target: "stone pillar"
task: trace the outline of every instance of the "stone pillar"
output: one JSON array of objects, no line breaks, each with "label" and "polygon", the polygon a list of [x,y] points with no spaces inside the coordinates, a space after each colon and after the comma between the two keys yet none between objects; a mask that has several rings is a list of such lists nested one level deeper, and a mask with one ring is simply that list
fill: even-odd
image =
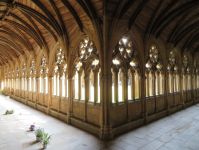
[{"label": "stone pillar", "polygon": [[96,70],[94,73],[94,104],[96,104],[98,99],[98,73]]},{"label": "stone pillar", "polygon": [[[20,82],[19,85],[20,83],[20,91],[19,98],[22,97],[22,78],[19,78]],[[11,85],[12,85],[12,84],[11,83]]]},{"label": "stone pillar", "polygon": [[148,124],[148,117],[147,119],[148,116],[146,106],[146,88],[148,90],[146,87],[146,80],[147,77],[148,78],[148,73],[146,78],[146,76],[145,76],[144,72],[141,78],[141,84],[140,89],[142,88],[144,90],[140,90],[141,95],[140,94],[140,98],[142,103],[142,118],[145,118],[145,124]]},{"label": "stone pillar", "polygon": [[84,122],[87,122],[87,104],[90,99],[91,87],[90,89],[91,76],[89,75],[85,75],[85,79],[84,77],[85,81],[85,109]]},{"label": "stone pillar", "polygon": [[195,85],[194,76],[195,75],[191,75],[191,97],[193,101],[194,105],[195,103],[195,93],[194,95],[195,90],[193,86],[193,81]]},{"label": "stone pillar", "polygon": [[61,104],[62,90],[62,78],[60,74],[59,76],[59,80],[58,78],[59,86],[59,91],[56,92],[59,92],[59,105],[58,112],[61,112]]},{"label": "stone pillar", "polygon": [[155,101],[155,110],[154,110],[156,114],[158,112],[157,108],[156,99],[156,75],[155,70],[154,68],[153,79],[153,93]]},{"label": "stone pillar", "polygon": [[173,71],[173,77],[172,75],[173,79],[172,77],[173,83],[172,81],[173,88],[172,90],[173,94],[173,102],[174,108],[176,106],[174,94],[175,84],[176,81],[174,75],[175,77],[175,75]]},{"label": "stone pillar", "polygon": [[183,89],[184,77],[182,73],[180,80],[181,79],[180,85],[181,97],[181,103],[184,109],[184,97],[183,99],[184,94]]},{"label": "stone pillar", "polygon": [[198,83],[197,79],[197,75],[195,75],[195,99],[197,99],[197,81]]},{"label": "stone pillar", "polygon": [[116,70],[114,73],[114,101],[116,104],[117,106],[118,102],[118,73]]},{"label": "stone pillar", "polygon": [[135,100],[135,76],[134,71],[132,71],[132,75],[131,80],[132,78],[131,82],[132,80],[132,90],[131,88],[132,92],[132,97],[134,102]]},{"label": "stone pillar", "polygon": [[28,105],[28,92],[29,84],[28,77],[26,77],[26,82],[25,80],[26,84],[26,89],[25,93],[26,105]]},{"label": "stone pillar", "polygon": [[73,81],[74,83],[73,78],[72,76],[68,76],[68,88],[69,86],[68,91],[68,105],[67,120],[68,124],[71,124],[71,118],[73,115],[73,103],[74,93],[74,89],[73,91],[74,86]]},{"label": "stone pillar", "polygon": [[165,86],[164,90],[165,96],[165,109],[168,110],[168,114],[170,115],[170,110],[169,112],[170,109],[168,101],[168,96],[169,90],[168,92],[169,86],[168,84],[169,80],[169,74],[170,73],[166,72],[165,77],[165,82],[164,86]]},{"label": "stone pillar", "polygon": [[35,83],[36,87],[36,91],[35,92],[36,96],[35,105],[35,109],[37,109],[37,104],[39,101],[39,95],[40,91],[39,90],[41,85],[39,84],[40,82],[39,83],[40,79],[38,76],[35,81],[36,81],[36,85]]},{"label": "stone pillar", "polygon": [[79,70],[78,76],[78,80],[79,84],[78,82],[79,87],[78,85],[79,91],[79,93],[78,97],[81,101],[82,98],[81,94],[82,96],[82,87],[81,89],[82,84],[81,86],[82,80],[82,71],[80,72]]},{"label": "stone pillar", "polygon": [[187,87],[188,83],[187,85],[188,81],[188,77],[186,73],[185,80],[186,92],[186,103],[188,101],[187,96],[187,91],[188,85]]},{"label": "stone pillar", "polygon": [[48,77],[48,109],[47,114],[50,114],[50,109],[52,105],[52,85],[53,79],[52,81],[53,77]]},{"label": "stone pillar", "polygon": [[66,75],[65,78],[65,93],[66,97],[68,97],[68,93],[67,95],[68,91],[68,86],[67,88],[68,80],[68,75],[64,74]]},{"label": "stone pillar", "polygon": [[42,96],[43,94],[43,107],[45,104],[45,100],[46,88],[49,88],[47,87],[46,86],[46,82],[48,82],[46,78],[48,77],[44,76],[43,77],[43,81],[42,79],[43,83],[42,89],[43,87],[42,91],[43,90]]},{"label": "stone pillar", "polygon": [[102,76],[101,78],[101,82],[100,86],[101,90],[101,95],[99,96],[103,98],[101,98],[102,112],[102,120],[101,131],[99,137],[99,138],[104,140],[108,140],[113,138],[112,129],[111,125],[110,124],[110,107],[112,94],[111,93],[112,89],[111,91],[112,85],[112,77],[111,75],[109,76]]}]

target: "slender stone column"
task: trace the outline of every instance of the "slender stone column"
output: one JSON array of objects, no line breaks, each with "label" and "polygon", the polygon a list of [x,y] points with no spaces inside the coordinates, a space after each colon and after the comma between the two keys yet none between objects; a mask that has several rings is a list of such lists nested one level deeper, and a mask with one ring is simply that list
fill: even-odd
[{"label": "slender stone column", "polygon": [[195,75],[195,99],[197,99],[197,81],[198,83],[197,79],[197,75]]},{"label": "slender stone column", "polygon": [[100,97],[103,97],[101,98],[102,112],[102,122],[100,136],[99,134],[100,139],[102,139],[106,140],[111,139],[113,138],[112,129],[112,128],[110,124],[110,109],[111,101],[110,101],[112,96],[111,92],[112,84],[112,77],[110,76],[102,76],[101,78],[101,82],[100,86],[101,88],[101,93]]},{"label": "slender stone column", "polygon": [[[85,110],[84,121],[87,122],[87,104],[91,97],[90,95],[91,93],[91,86],[90,88],[91,76],[89,75],[85,75],[85,79],[84,77],[85,81],[85,92],[86,92],[85,95]],[[86,90],[86,89],[90,89],[88,90]]]},{"label": "slender stone column", "polygon": [[188,85],[187,87],[188,77],[186,73],[185,80],[186,92],[186,103],[188,101],[187,97],[187,93],[188,89],[187,91]]},{"label": "slender stone column", "polygon": [[158,111],[157,109],[156,96],[156,75],[155,70],[154,68],[153,79],[153,92],[155,103],[155,113],[159,112]]},{"label": "slender stone column", "polygon": [[60,73],[59,77],[58,82],[59,80],[59,91],[56,92],[59,92],[59,105],[58,112],[61,112],[61,104],[62,90],[62,78]]},{"label": "slender stone column", "polygon": [[184,77],[182,73],[181,78],[180,86],[181,96],[181,103],[184,109],[184,97],[183,99],[184,93],[184,88],[183,90],[184,86],[183,85],[184,81]]},{"label": "slender stone column", "polygon": [[46,86],[46,82],[49,82],[46,80],[46,76],[43,76],[43,88],[42,86],[43,90],[42,88],[43,92],[42,94],[43,96],[43,105],[45,105],[45,100],[46,88],[49,88],[47,87]]},{"label": "slender stone column", "polygon": [[175,79],[174,75],[175,75],[173,71],[172,81],[173,80],[172,84],[173,86],[172,90],[173,94],[173,102],[174,108],[176,106],[174,94],[175,84]]},{"label": "slender stone column", "polygon": [[52,105],[52,83],[53,79],[52,81],[53,77],[48,77],[48,109],[47,114],[50,114],[50,109]]},{"label": "slender stone column", "polygon": [[98,99],[98,73],[96,70],[94,73],[94,104],[96,104]]},{"label": "slender stone column", "polygon": [[79,100],[83,98],[81,96],[82,92],[81,86],[82,80],[81,75],[82,77],[82,72],[79,71],[78,74],[78,83],[79,87],[78,85],[79,91],[79,92],[78,96]]},{"label": "slender stone column", "polygon": [[116,104],[117,106],[118,102],[118,73],[116,70],[114,73],[114,101]]},{"label": "slender stone column", "polygon": [[69,86],[68,91],[68,105],[67,120],[68,124],[71,124],[71,118],[73,115],[73,103],[74,93],[74,89],[73,91],[74,86],[73,81],[74,83],[73,78],[72,76],[68,76],[68,88]]},{"label": "slender stone column", "polygon": [[29,82],[28,81],[28,77],[25,77],[25,85],[26,85],[25,89],[25,93],[24,97],[26,100],[26,105],[28,105],[28,88]]},{"label": "slender stone column", "polygon": [[36,85],[35,83],[36,87],[36,91],[35,92],[36,96],[35,105],[35,109],[37,109],[37,104],[39,101],[39,95],[40,91],[39,90],[41,85],[39,84],[40,82],[39,83],[40,79],[38,76],[35,81],[36,81]]},{"label": "slender stone column", "polygon": [[169,80],[168,77],[169,79],[168,72],[166,72],[165,77],[165,85],[164,83],[165,87],[164,89],[165,97],[165,109],[169,110],[168,111],[169,116],[170,114],[169,109],[170,109],[168,101],[168,96],[169,90],[168,92],[169,85],[168,84]]},{"label": "slender stone column", "polygon": [[135,74],[133,70],[132,73],[132,78],[131,76],[132,80],[131,79],[132,82],[132,97],[134,102],[135,100]]},{"label": "slender stone column", "polygon": [[148,73],[146,78],[145,73],[143,73],[141,77],[140,88],[139,87],[140,91],[139,90],[140,94],[140,98],[142,103],[142,118],[145,118],[145,124],[148,124],[148,117],[147,119],[148,116],[146,106],[146,99],[147,101],[146,96],[146,92],[148,91],[145,91],[149,89],[145,87],[147,86],[146,81],[146,80],[148,77]]}]

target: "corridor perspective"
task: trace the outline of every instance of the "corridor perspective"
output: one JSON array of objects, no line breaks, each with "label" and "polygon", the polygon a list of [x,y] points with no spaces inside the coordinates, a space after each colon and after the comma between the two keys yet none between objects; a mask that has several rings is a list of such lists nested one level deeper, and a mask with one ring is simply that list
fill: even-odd
[{"label": "corridor perspective", "polygon": [[[105,142],[106,141],[101,141],[98,137],[74,127],[30,107],[18,102],[11,99],[7,100],[4,96],[0,96],[0,150],[37,150],[42,149],[42,144],[35,142],[36,137],[34,133],[29,131],[30,123],[31,125],[34,121],[37,128],[38,127],[45,128],[45,131],[53,135],[52,139],[48,147],[49,150],[139,150],[137,149],[144,150],[199,150],[199,104],[195,105],[171,115],[149,124],[117,137],[114,140]],[[14,109],[15,113],[12,115],[4,115],[6,109]]]},{"label": "corridor perspective", "polygon": [[[11,125],[3,125],[1,129],[4,134],[4,128],[8,131],[9,126],[13,126],[12,132],[21,131],[18,135],[9,139],[22,141],[18,146],[29,148],[27,141],[33,141],[32,146],[36,148],[42,146],[34,141],[34,136],[26,131],[28,125],[34,127],[33,122],[41,124],[47,133],[54,134],[53,139],[49,145],[43,140],[44,145],[51,149],[58,147],[71,146],[71,149],[147,149],[198,149],[198,124],[197,112],[199,104],[199,0],[0,0],[0,86],[2,119],[7,122],[13,121]],[[17,106],[16,114],[2,115],[12,113],[11,103]],[[19,134],[26,135],[27,140],[22,138]],[[19,126],[21,121],[25,123],[23,127]],[[14,145],[18,143],[12,142],[5,142]],[[38,136],[38,141],[42,140],[42,136]],[[27,112],[31,117],[24,117]],[[9,140],[2,136],[3,141]],[[44,135],[41,129],[40,135]],[[5,97],[9,98],[8,102]]]}]

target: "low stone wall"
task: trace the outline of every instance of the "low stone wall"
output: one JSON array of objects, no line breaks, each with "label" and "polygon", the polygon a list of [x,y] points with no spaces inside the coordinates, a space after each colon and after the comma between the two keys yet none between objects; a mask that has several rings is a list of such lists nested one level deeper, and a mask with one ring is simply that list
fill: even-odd
[{"label": "low stone wall", "polygon": [[[151,113],[146,116],[142,116],[142,105],[141,101],[134,102],[130,102],[128,105],[129,121],[127,118],[127,112],[126,110],[127,104],[124,103],[116,106],[111,106],[110,115],[110,122],[113,126],[110,126],[110,137],[114,138],[114,137],[149,123],[169,115],[198,103],[199,103],[199,98],[194,101],[193,100],[185,102],[184,104],[179,104],[181,100],[178,100],[176,105],[166,110],[162,110],[164,105],[164,97],[160,97],[156,99],[157,101],[158,113],[151,109],[147,109]],[[49,108],[43,104],[43,105],[36,103],[32,100],[28,100],[11,94],[11,99],[12,98],[16,100],[33,108],[43,112],[65,122],[84,130],[89,132],[103,139],[103,134],[101,125],[102,123],[102,107],[99,105],[87,104],[87,120],[84,120],[85,114],[85,102],[81,101],[73,101],[73,109],[74,115],[68,118],[67,113],[67,107],[68,101],[65,99],[61,99],[61,108],[58,112],[58,105],[55,105],[55,101],[59,101],[55,97],[54,106]],[[150,99],[147,99],[148,107],[154,104],[154,98]],[[180,97],[176,94],[175,98],[176,100]],[[4,95],[10,96],[8,93],[4,93]]]}]

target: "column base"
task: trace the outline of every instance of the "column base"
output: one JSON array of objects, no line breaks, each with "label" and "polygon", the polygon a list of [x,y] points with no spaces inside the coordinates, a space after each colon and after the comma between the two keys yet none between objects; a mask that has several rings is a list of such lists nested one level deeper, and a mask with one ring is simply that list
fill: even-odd
[{"label": "column base", "polygon": [[99,135],[99,137],[100,139],[106,141],[114,139],[113,138],[112,128],[111,125],[101,125],[101,131]]},{"label": "column base", "polygon": [[72,112],[68,112],[67,115],[67,123],[70,124],[71,124],[71,117],[75,116],[74,115]]},{"label": "column base", "polygon": [[170,108],[169,107],[167,108],[168,114],[170,117]]},{"label": "column base", "polygon": [[145,119],[144,124],[146,124],[147,126],[148,122],[148,114],[146,112],[144,117]]},{"label": "column base", "polygon": [[127,121],[128,124],[130,122],[130,118],[127,118],[126,122]]},{"label": "column base", "polygon": [[84,116],[84,122],[87,122],[87,116]]}]

